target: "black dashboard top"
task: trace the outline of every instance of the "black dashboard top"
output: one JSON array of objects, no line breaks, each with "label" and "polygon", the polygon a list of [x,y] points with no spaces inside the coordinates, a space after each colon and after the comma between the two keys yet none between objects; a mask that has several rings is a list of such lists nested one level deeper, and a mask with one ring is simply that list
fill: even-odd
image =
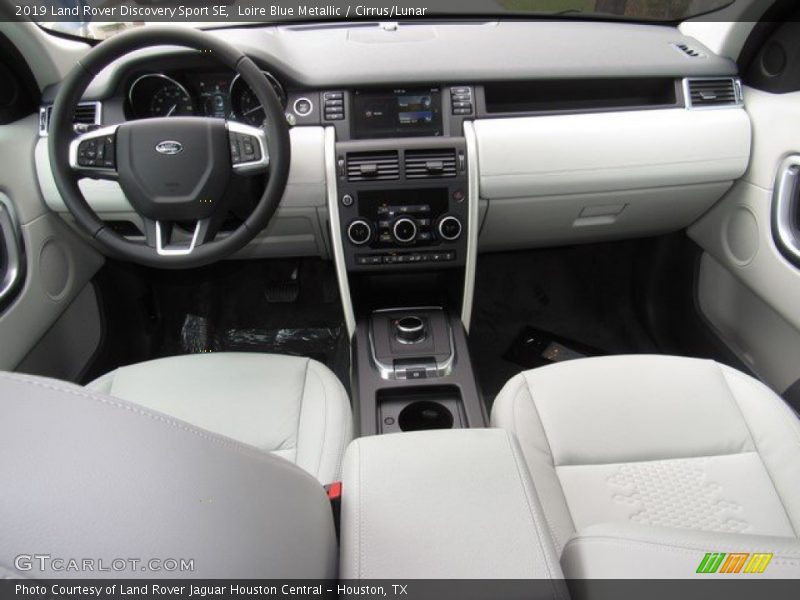
[{"label": "black dashboard top", "polygon": [[[485,81],[621,77],[688,77],[735,75],[738,69],[732,60],[719,56],[692,38],[684,35],[674,26],[631,23],[587,23],[572,21],[418,22],[402,23],[392,28],[369,22],[328,24],[284,25],[217,29],[210,32],[235,44],[274,75],[289,89],[332,89],[345,87],[461,84],[465,81]],[[122,78],[138,65],[180,58],[177,69],[199,57],[198,53],[173,47],[136,51],[98,75],[87,91],[86,99],[104,99],[116,91]],[[701,51],[703,58],[690,58],[678,48],[681,43]],[[44,92],[44,102],[52,101],[56,90],[52,87]]]}]

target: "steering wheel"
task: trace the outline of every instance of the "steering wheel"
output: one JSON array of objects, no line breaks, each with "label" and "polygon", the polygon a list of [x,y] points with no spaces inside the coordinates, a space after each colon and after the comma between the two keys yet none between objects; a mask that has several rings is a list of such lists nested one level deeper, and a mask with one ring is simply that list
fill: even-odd
[{"label": "steering wheel", "polygon": [[[223,259],[243,247],[266,227],[282,199],[289,173],[291,147],[288,127],[277,95],[257,65],[241,51],[218,38],[197,30],[147,27],[122,33],[96,46],[83,57],[62,82],[51,112],[48,147],[51,166],[58,192],[81,228],[108,254],[143,265],[164,268],[184,268],[201,266]],[[217,118],[203,117],[164,117],[125,122],[76,135],[73,126],[74,110],[92,79],[111,62],[135,50],[158,45],[182,46],[210,54],[244,78],[265,110],[266,120],[263,129]],[[86,201],[77,183],[82,177],[116,180],[145,225],[145,242],[128,241],[102,221]],[[216,238],[230,205],[226,192],[231,176],[268,175],[268,180],[261,197],[247,219],[233,232]],[[174,224],[192,222],[192,234],[189,243],[172,243]]]}]

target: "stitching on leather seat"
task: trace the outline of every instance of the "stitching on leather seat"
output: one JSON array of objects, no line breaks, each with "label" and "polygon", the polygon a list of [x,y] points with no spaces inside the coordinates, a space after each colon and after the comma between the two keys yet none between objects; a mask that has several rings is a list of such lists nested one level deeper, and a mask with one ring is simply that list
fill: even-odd
[{"label": "stitching on leather seat", "polygon": [[[572,514],[561,481],[558,475],[551,444],[550,443],[544,423],[542,419],[530,388],[529,383],[524,373],[520,374],[521,384],[514,397],[512,405],[512,414],[514,423],[517,423],[517,403],[522,391],[526,393],[535,413],[544,436],[544,439],[547,445],[547,452],[553,468],[555,480],[558,484],[571,525],[572,532],[576,532],[575,520]],[[556,533],[556,529],[553,525],[549,516],[544,510],[544,516],[557,550],[560,551],[564,548],[560,538]]]},{"label": "stitching on leather seat", "polygon": [[[780,502],[792,530],[797,539],[798,533],[793,520],[792,515],[788,510],[783,498],[775,483],[775,479],[761,452],[757,441],[743,412],[736,394],[731,386],[726,373],[716,362],[716,366],[729,392],[729,396],[732,403],[738,412],[756,450],[760,461],[772,484],[775,494]],[[742,381],[750,384],[750,378],[741,377]],[[763,389],[758,391],[763,394]]]},{"label": "stitching on leather seat", "polygon": [[337,379],[333,382],[339,396],[340,405],[339,409],[343,409],[343,415],[340,440],[337,456],[335,472],[333,476],[335,480],[341,476],[343,459],[346,448],[347,440],[351,436],[352,418],[352,411],[350,403],[350,399],[342,384]]},{"label": "stitching on leather seat", "polygon": [[[256,448],[225,437],[216,435],[163,415],[156,413],[131,405],[116,401],[111,396],[102,396],[95,393],[79,391],[84,388],[63,387],[22,376],[2,373],[0,378],[68,394],[100,403],[104,405],[123,410],[151,420],[194,435],[206,440],[238,451],[243,454],[262,457],[271,455]],[[284,462],[289,462],[277,457],[271,457]]]},{"label": "stitching on leather seat", "polygon": [[363,498],[364,492],[362,485],[363,478],[362,444],[357,441],[357,452],[358,458],[357,462],[358,466],[357,474],[358,480],[356,486],[358,491],[357,516],[356,522],[358,523],[357,542],[357,571],[359,579],[363,578],[363,566],[364,558],[362,541],[364,524],[362,521],[363,509]]},{"label": "stitching on leather seat", "polygon": [[566,469],[578,467],[597,467],[617,465],[637,464],[655,462],[678,461],[690,461],[695,459],[712,458],[739,456],[743,456],[749,454],[758,454],[757,449],[739,452],[693,456],[672,457],[662,458],[632,459],[628,459],[621,461],[602,463],[588,463],[560,465],[555,469]]},{"label": "stitching on leather seat", "polygon": [[[553,579],[553,567],[540,535],[541,528],[541,524],[536,516],[536,512],[532,504],[528,489],[525,483],[524,476],[521,470],[520,457],[518,456],[509,432],[505,431],[505,437],[514,462],[520,485],[524,494],[529,514],[537,532],[536,539],[540,551],[545,563],[547,574],[553,586],[553,597],[558,599],[559,595]],[[551,536],[553,531],[550,531]]]},{"label": "stitching on leather seat", "polygon": [[[673,544],[653,541],[603,535],[588,537],[576,537],[570,540],[565,547],[564,554],[570,548],[582,543],[589,544],[612,543],[627,546],[646,546],[658,548],[678,554],[686,555],[703,553],[707,551],[706,546],[694,548],[680,543]],[[714,543],[710,545],[717,551],[736,552],[761,552],[767,550],[766,546],[753,547],[737,544],[731,545]],[[792,566],[800,565],[800,555],[790,554],[783,554],[776,552],[773,559]]]},{"label": "stitching on leather seat", "polygon": [[[306,373],[306,379],[312,371],[313,373],[321,385],[323,393],[323,404],[324,408],[323,415],[323,439],[320,448],[316,472],[317,477],[319,478],[321,470],[323,457],[324,456],[328,437],[328,414],[329,406],[327,390],[325,383],[318,373],[314,372],[314,367],[311,360],[309,359],[307,364]],[[303,405],[305,402],[305,393],[303,399]]]},{"label": "stitching on leather seat", "polygon": [[297,416],[295,439],[294,445],[295,455],[293,462],[299,466],[299,458],[300,436],[301,427],[303,416],[303,412],[305,408],[305,396],[309,359],[305,359],[306,361],[303,379],[303,387],[300,393],[300,405]]},{"label": "stitching on leather seat", "polygon": [[[743,383],[757,390],[759,394],[776,395],[773,391],[757,381],[739,372],[732,369],[725,368],[721,365],[717,365],[725,380],[728,388],[735,400],[735,394],[728,383],[727,378],[729,375],[738,379]],[[792,427],[790,424],[797,418],[790,408],[781,401],[778,408],[783,412],[779,419],[782,425],[788,430],[790,437],[794,438],[797,442],[800,442],[800,428]],[[736,401],[737,407],[747,426],[747,422]]]}]

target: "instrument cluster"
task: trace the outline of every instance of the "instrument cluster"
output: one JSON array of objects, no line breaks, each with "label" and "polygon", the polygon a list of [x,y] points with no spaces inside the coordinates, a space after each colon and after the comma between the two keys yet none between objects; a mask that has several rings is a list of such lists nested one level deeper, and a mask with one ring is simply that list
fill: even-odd
[{"label": "instrument cluster", "polygon": [[[127,100],[129,116],[135,119],[158,117],[187,116],[203,116],[230,119],[250,125],[261,126],[265,118],[264,110],[253,91],[238,74],[224,73],[186,72],[175,74],[153,72],[142,74],[133,79],[128,88]],[[273,87],[283,107],[286,108],[287,98],[284,86],[269,72],[261,71]]]}]

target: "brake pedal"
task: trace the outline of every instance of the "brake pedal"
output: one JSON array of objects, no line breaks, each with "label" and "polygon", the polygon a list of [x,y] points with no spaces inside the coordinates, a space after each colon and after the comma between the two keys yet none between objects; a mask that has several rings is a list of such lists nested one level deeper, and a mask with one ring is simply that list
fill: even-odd
[{"label": "brake pedal", "polygon": [[299,266],[296,266],[290,276],[289,280],[267,283],[265,287],[265,296],[267,301],[271,303],[292,303],[296,302],[299,296],[300,286],[298,278]]}]

